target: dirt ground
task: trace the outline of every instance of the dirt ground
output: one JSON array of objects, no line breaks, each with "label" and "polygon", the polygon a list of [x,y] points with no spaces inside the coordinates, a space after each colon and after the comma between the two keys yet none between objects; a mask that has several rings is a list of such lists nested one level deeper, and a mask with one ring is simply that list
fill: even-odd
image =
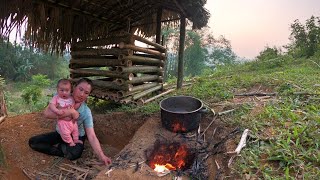
[{"label": "dirt ground", "polygon": [[[75,179],[92,179],[98,177],[103,179],[108,168],[97,164],[98,160],[94,155],[88,142],[86,142],[86,147],[81,159],[74,161],[69,161],[62,158],[49,156],[44,154],[33,151],[28,145],[28,140],[31,136],[42,133],[54,130],[54,121],[42,117],[41,113],[31,113],[12,117],[7,117],[5,121],[0,124],[0,144],[2,148],[5,161],[5,165],[0,166],[0,179],[13,180],[17,179],[21,180],[26,179],[58,179],[59,175],[59,171],[64,170],[70,172],[76,169],[81,174]],[[160,118],[160,112],[151,115],[137,114],[131,114],[120,112],[115,112],[108,114],[94,114],[95,131],[106,155],[110,156],[115,161],[118,156],[122,153],[124,149],[128,149],[128,144],[132,144],[132,137],[143,139],[143,132],[139,131],[138,136],[134,134],[142,127],[146,129],[154,128],[154,123],[145,123],[155,118],[157,123]],[[224,153],[220,153],[212,157],[208,163],[208,169],[211,178],[216,177],[217,171],[216,161],[223,170],[219,177],[230,177],[230,170],[227,165],[230,156]],[[206,132],[206,137],[212,136],[214,141],[218,142],[236,127],[229,126],[218,117]],[[256,114],[264,103],[256,103],[258,101],[250,97],[243,98],[235,98],[229,102],[222,102],[215,105],[213,109],[217,112],[226,111],[230,104],[240,104],[246,102],[255,101],[256,107],[251,111]],[[223,148],[223,152],[233,151],[236,147],[241,135],[241,131],[238,135],[224,143]],[[204,115],[201,122],[202,131],[209,125],[213,118],[212,114],[208,115]],[[138,144],[138,146],[150,146],[150,139],[148,144]],[[58,176],[53,176],[53,172],[57,172]],[[124,179],[127,177],[127,172],[124,172]],[[60,177],[63,175],[60,173]]]}]

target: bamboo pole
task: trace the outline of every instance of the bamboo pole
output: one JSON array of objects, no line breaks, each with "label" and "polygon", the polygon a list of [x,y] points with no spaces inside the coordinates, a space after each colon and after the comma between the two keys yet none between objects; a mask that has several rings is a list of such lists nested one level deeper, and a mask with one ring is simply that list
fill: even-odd
[{"label": "bamboo pole", "polygon": [[136,86],[132,86],[134,87],[129,90],[129,91],[133,92],[142,91],[146,89],[148,89],[156,86],[160,84],[159,83],[153,82],[151,83],[147,83],[140,85]]},{"label": "bamboo pole", "polygon": [[132,96],[129,96],[125,98],[120,100],[120,103],[123,104],[127,104],[131,102],[132,100]]},{"label": "bamboo pole", "polygon": [[114,71],[101,70],[89,69],[70,69],[70,73],[86,76],[105,76],[115,78],[122,78],[128,80],[132,80],[134,76],[132,73],[121,73]]},{"label": "bamboo pole", "polygon": [[74,59],[74,58],[70,60],[70,67],[96,67],[113,66],[132,66],[132,61],[123,59],[124,60],[114,59],[110,59],[92,58],[88,58]]},{"label": "bamboo pole", "polygon": [[133,95],[132,98],[134,100],[136,100],[145,96],[149,94],[158,90],[162,89],[162,85],[160,84],[156,86],[141,92]]},{"label": "bamboo pole", "polygon": [[176,89],[170,89],[153,97],[145,100],[144,99],[143,104],[145,104],[154,100],[165,95],[170,93],[174,91]]},{"label": "bamboo pole", "polygon": [[135,53],[132,55],[142,57],[154,58],[162,60],[164,60],[165,62],[166,58],[167,57],[163,57],[155,55],[142,53]]},{"label": "bamboo pole", "polygon": [[72,48],[79,49],[77,48],[82,48],[96,46],[104,46],[112,44],[119,44],[120,42],[124,42],[129,44],[133,44],[134,42],[134,38],[130,35],[124,35],[120,36],[112,36],[107,38],[91,40],[87,41],[83,41],[77,42],[73,44],[72,43]]},{"label": "bamboo pole", "polygon": [[136,100],[135,104],[136,106],[140,106],[144,105],[144,101],[141,97],[140,99]]},{"label": "bamboo pole", "polygon": [[160,76],[156,75],[143,75],[145,76],[137,77],[132,78],[132,80],[129,80],[125,81],[127,80],[117,78],[114,82],[118,84],[118,85],[129,84],[140,84],[146,82],[151,82],[155,81],[158,82],[162,82],[163,79]]},{"label": "bamboo pole", "polygon": [[88,49],[76,51],[72,51],[71,54],[72,57],[76,57],[87,56],[87,57],[91,55],[95,56],[98,55],[113,55],[117,56],[121,54],[129,55],[133,55],[133,51],[132,50],[124,49],[115,48],[107,49],[98,49],[88,48]]},{"label": "bamboo pole", "polygon": [[[165,56],[165,54],[161,52],[157,51],[144,48],[140,47],[130,44],[126,44],[123,42],[122,41],[119,45],[119,48],[122,49],[130,49],[134,51],[138,51],[150,54],[157,55],[164,58]],[[132,53],[131,55],[133,55]]]},{"label": "bamboo pole", "polygon": [[140,91],[126,91],[120,90],[122,91],[117,91],[117,97],[119,98],[123,98],[129,96],[130,96],[137,93],[138,92]]},{"label": "bamboo pole", "polygon": [[134,64],[143,65],[160,65],[162,68],[164,65],[164,61],[156,58],[146,57],[131,55],[133,56],[126,56],[121,54],[117,57],[121,60],[125,59],[126,60],[131,60]]},{"label": "bamboo pole", "polygon": [[153,46],[158,50],[161,52],[165,53],[166,52],[166,48],[161,45],[157,43],[152,42],[142,37],[135,35],[133,35],[133,37],[134,39],[147,44]]},{"label": "bamboo pole", "polygon": [[143,75],[145,76],[137,77],[133,77],[131,80],[125,81],[125,83],[130,84],[137,84],[145,82],[156,81],[156,80],[158,81],[162,81],[162,78],[160,76],[156,75]]},{"label": "bamboo pole", "polygon": [[131,91],[133,89],[133,85],[127,84],[129,85],[124,85],[120,86],[116,84],[113,82],[106,81],[96,80],[92,80],[94,86],[98,86],[104,88],[112,89],[117,90],[122,90]]},{"label": "bamboo pole", "polygon": [[162,72],[161,68],[160,68],[156,66],[139,66],[123,67],[119,66],[119,68],[118,66],[116,70],[117,72],[126,73],[145,73],[158,72]]}]

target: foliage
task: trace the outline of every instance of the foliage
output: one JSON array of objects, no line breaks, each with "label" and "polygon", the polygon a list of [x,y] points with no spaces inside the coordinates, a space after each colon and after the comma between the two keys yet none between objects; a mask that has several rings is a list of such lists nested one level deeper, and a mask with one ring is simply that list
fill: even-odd
[{"label": "foliage", "polygon": [[220,36],[218,39],[214,39],[213,41],[214,43],[209,44],[208,42],[206,45],[207,50],[208,48],[209,54],[208,52],[207,62],[206,62],[209,66],[214,67],[220,65],[226,65],[235,63],[236,58],[237,58],[236,54],[232,51],[232,49],[230,41],[225,38],[224,36]]},{"label": "foliage", "polygon": [[[200,31],[187,30],[186,35],[185,47],[184,62],[184,76],[191,76],[200,75],[206,67],[214,67],[220,65],[230,64],[234,63],[237,57],[232,50],[230,43],[225,37],[221,36],[217,39],[213,37],[208,29],[204,29]],[[178,56],[178,49],[179,45],[177,40],[179,39],[179,31],[176,29],[166,29],[162,31],[166,43],[165,44],[167,50],[168,48],[167,58],[165,68],[165,80],[172,78],[177,76]]]},{"label": "foliage", "polygon": [[25,82],[31,80],[32,75],[41,74],[45,74],[51,79],[59,78],[62,77],[66,77],[68,74],[68,62],[64,59],[62,57],[58,57],[53,55],[41,53],[23,46],[17,45],[13,46],[10,42],[6,42],[0,38],[0,62],[1,66],[0,69],[0,73],[6,80],[17,81],[21,81]]},{"label": "foliage", "polygon": [[[50,82],[46,75],[43,75],[40,74],[32,76],[32,80],[30,84],[31,85],[26,86],[22,92],[21,96],[24,101],[25,101],[27,105],[29,105],[32,110],[34,105],[36,107],[38,107],[35,109],[40,109],[44,108],[46,104],[45,103],[41,103],[40,100],[41,99],[43,95],[42,93],[42,89],[48,86],[49,86]],[[37,105],[39,106],[36,106]]]},{"label": "foliage", "polygon": [[267,60],[274,59],[280,56],[280,50],[275,47],[271,48],[267,46],[266,48],[265,46],[265,49],[259,53],[259,54],[256,58],[259,60]]},{"label": "foliage", "polygon": [[184,76],[193,76],[201,74],[201,73],[205,66],[205,59],[207,52],[205,48],[201,47],[201,38],[199,34],[194,31],[188,31],[187,34],[186,46],[184,58],[185,66]]},{"label": "foliage", "polygon": [[319,17],[317,17],[311,16],[311,18],[306,20],[306,21],[305,25],[301,23],[298,19],[294,21],[294,22],[291,26],[291,37],[290,35],[291,44],[287,45],[286,48],[288,49],[288,53],[294,56],[295,57],[306,57],[308,58],[316,54],[320,49],[320,21]]}]

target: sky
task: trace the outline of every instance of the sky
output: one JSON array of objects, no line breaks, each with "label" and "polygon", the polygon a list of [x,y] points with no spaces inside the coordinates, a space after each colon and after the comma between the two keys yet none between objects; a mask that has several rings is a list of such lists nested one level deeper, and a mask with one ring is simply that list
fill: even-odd
[{"label": "sky", "polygon": [[320,0],[207,0],[206,8],[208,9],[211,15],[208,26],[209,26],[215,37],[222,35],[227,39],[231,41],[231,45],[233,50],[239,57],[251,59],[257,56],[266,46],[273,47],[273,46],[280,47],[289,43],[290,30],[290,26],[297,18],[302,24],[313,15],[320,18]]}]

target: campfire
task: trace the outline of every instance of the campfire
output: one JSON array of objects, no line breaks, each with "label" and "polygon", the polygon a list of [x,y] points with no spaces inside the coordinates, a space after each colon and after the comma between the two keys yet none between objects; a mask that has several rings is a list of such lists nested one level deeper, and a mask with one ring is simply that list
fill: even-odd
[{"label": "campfire", "polygon": [[171,171],[181,171],[189,168],[191,165],[193,161],[194,157],[194,155],[187,146],[186,144],[182,144],[178,142],[166,143],[156,141],[154,148],[152,152],[148,157],[148,165],[158,173],[163,173],[167,174]]}]

